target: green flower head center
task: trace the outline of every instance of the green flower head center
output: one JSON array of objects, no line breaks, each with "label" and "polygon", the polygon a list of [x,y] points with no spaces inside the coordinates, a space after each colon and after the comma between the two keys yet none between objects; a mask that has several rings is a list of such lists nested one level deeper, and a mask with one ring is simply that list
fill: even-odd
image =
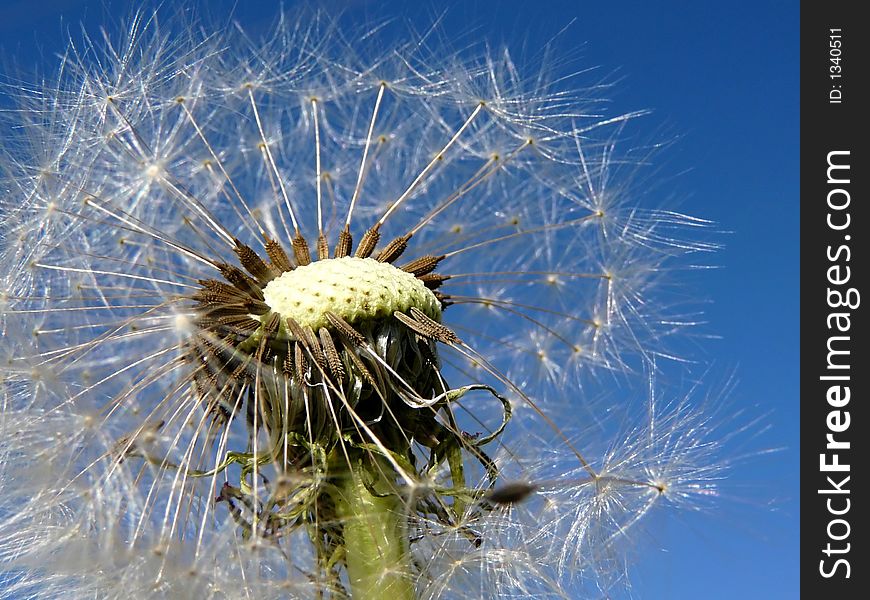
[{"label": "green flower head center", "polygon": [[440,323],[441,313],[440,303],[432,292],[415,276],[389,264],[369,258],[344,257],[318,261],[284,273],[267,284],[263,290],[265,302],[275,312],[315,331],[322,327],[329,327],[326,312],[335,313],[349,323],[389,318],[397,311],[407,313],[413,306]]}]

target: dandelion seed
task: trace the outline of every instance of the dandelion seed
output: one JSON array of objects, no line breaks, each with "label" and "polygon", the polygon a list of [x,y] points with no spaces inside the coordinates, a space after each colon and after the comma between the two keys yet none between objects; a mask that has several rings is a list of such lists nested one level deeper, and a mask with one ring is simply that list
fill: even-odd
[{"label": "dandelion seed", "polygon": [[[675,213],[641,212],[606,185],[614,163],[615,137],[632,116],[596,117],[571,77],[522,72],[507,52],[472,61],[464,53],[429,55],[421,38],[364,60],[371,36],[347,42],[339,23],[317,14],[309,26],[282,16],[272,36],[255,43],[239,32],[214,35],[162,30],[153,16],[138,15],[121,40],[72,44],[56,83],[18,96],[25,127],[13,131],[3,157],[3,396],[2,476],[19,488],[0,509],[0,555],[9,560],[13,594],[91,596],[415,598],[459,596],[564,595],[577,579],[610,569],[617,535],[600,535],[612,521],[625,525],[643,517],[657,497],[674,495],[671,481],[703,472],[677,473],[661,465],[669,453],[695,452],[690,440],[645,436],[623,465],[581,436],[571,417],[601,414],[581,396],[585,380],[643,369],[668,351],[661,340],[682,323],[654,300],[659,275],[678,255],[711,248],[678,239],[671,229],[703,223]],[[551,549],[566,539],[575,543],[554,561]],[[48,106],[36,122],[30,107]],[[519,443],[530,431],[540,445]]]}]

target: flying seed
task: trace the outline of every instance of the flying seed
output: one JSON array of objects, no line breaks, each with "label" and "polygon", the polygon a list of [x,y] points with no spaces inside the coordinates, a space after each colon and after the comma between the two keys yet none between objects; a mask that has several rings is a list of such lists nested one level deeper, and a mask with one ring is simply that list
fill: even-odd
[{"label": "flying seed", "polygon": [[321,327],[319,331],[319,335],[324,355],[330,372],[335,380],[340,383],[343,379],[345,374],[343,365],[330,333],[325,327]]},{"label": "flying seed", "polygon": [[255,331],[260,327],[260,322],[245,315],[227,315],[217,319],[217,323],[223,327],[228,328],[232,331],[240,333],[249,333]]},{"label": "flying seed", "polygon": [[273,313],[263,322],[264,333],[271,335],[275,333],[279,329],[280,323],[280,315]]},{"label": "flying seed", "polygon": [[292,245],[297,264],[297,265],[302,266],[307,265],[311,263],[311,259],[308,244],[304,237],[300,234],[297,234],[292,241]]},{"label": "flying seed", "polygon": [[307,326],[302,328],[305,344],[316,364],[321,370],[326,371],[327,366],[325,357],[316,336],[310,327]]},{"label": "flying seed", "polygon": [[307,380],[306,375],[308,367],[306,358],[305,358],[301,343],[298,342],[293,345],[294,353],[293,363],[296,370],[296,379],[301,383]]},{"label": "flying seed", "polygon": [[445,257],[445,255],[436,256],[432,255],[425,255],[414,260],[406,264],[401,267],[402,270],[412,274],[419,278],[432,272]]},{"label": "flying seed", "polygon": [[335,329],[343,336],[349,340],[352,341],[355,346],[359,347],[365,345],[365,339],[363,335],[358,332],[340,316],[328,310],[325,314],[326,318]]},{"label": "flying seed", "polygon": [[248,360],[245,360],[238,365],[232,372],[230,378],[236,381],[242,381],[248,379],[247,373],[248,369]]},{"label": "flying seed", "polygon": [[380,232],[379,227],[376,223],[373,227],[366,231],[355,254],[355,257],[360,258],[365,258],[369,257],[375,248],[380,238]]},{"label": "flying seed", "polygon": [[380,252],[376,258],[379,262],[391,263],[401,256],[407,247],[411,235],[408,234],[394,239]]},{"label": "flying seed", "polygon": [[427,289],[433,290],[433,291],[440,287],[445,281],[451,278],[449,275],[444,275],[433,273],[428,274],[417,277],[422,282],[423,282]]},{"label": "flying seed", "polygon": [[257,315],[263,315],[269,312],[270,308],[265,302],[255,299],[251,299],[245,303],[244,306],[250,313]]},{"label": "flying seed", "polygon": [[321,232],[318,237],[317,247],[318,255],[318,260],[323,260],[329,257],[328,243],[323,233]]},{"label": "flying seed", "polygon": [[447,344],[458,344],[462,342],[457,335],[448,327],[432,319],[427,315],[415,307],[411,307],[410,313],[414,320],[432,334],[427,336]]},{"label": "flying seed", "polygon": [[341,258],[349,255],[352,248],[352,237],[347,226],[339,232],[339,239],[336,245],[334,258]]},{"label": "flying seed", "polygon": [[212,279],[201,279],[197,281],[205,290],[200,290],[194,295],[194,299],[199,300],[198,294],[204,294],[207,292],[214,294],[218,297],[212,301],[217,301],[225,303],[230,303],[247,300],[250,296],[239,289],[226,283]]},{"label": "flying seed", "polygon": [[237,239],[234,239],[235,246],[234,250],[238,256],[241,264],[261,285],[265,285],[279,274],[273,268],[266,264],[254,250]]},{"label": "flying seed", "polygon": [[501,505],[505,505],[514,504],[525,500],[539,488],[536,485],[525,482],[509,482],[498,487],[489,492],[486,497],[490,502]]},{"label": "flying seed", "polygon": [[364,378],[366,382],[374,388],[378,388],[378,383],[369,371],[361,359],[356,353],[356,348],[362,346],[362,344],[355,347],[346,339],[342,339],[342,344],[346,351],[345,356],[349,357],[357,372]]},{"label": "flying seed", "polygon": [[282,272],[287,272],[293,270],[294,268],[282,245],[278,242],[264,235],[265,241],[265,249],[273,265]]},{"label": "flying seed", "polygon": [[247,275],[240,269],[232,265],[225,263],[218,263],[217,266],[223,276],[237,288],[259,300],[263,300],[262,291],[256,281]]},{"label": "flying seed", "polygon": [[305,341],[305,336],[302,328],[296,320],[289,316],[285,317],[285,321],[289,330],[296,341]]},{"label": "flying seed", "polygon": [[288,378],[293,372],[293,361],[292,352],[288,352],[284,359],[283,363],[283,367],[282,371],[285,378]]}]

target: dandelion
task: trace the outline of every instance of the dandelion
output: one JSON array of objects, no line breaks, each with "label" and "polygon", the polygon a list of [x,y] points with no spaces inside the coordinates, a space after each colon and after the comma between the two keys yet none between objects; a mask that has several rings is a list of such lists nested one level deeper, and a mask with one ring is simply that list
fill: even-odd
[{"label": "dandelion", "polygon": [[607,117],[599,107],[603,84],[580,86],[583,73],[551,74],[545,66],[528,73],[509,54],[433,49],[432,33],[378,51],[375,31],[349,38],[340,22],[316,14],[295,22],[284,14],[269,37],[254,41],[241,31],[206,34],[141,13],[120,37],[71,43],[55,79],[12,94],[18,104],[2,153],[3,375],[1,540],[6,585],[13,597],[404,598],[553,596],[612,589],[624,576],[621,545],[633,525],[664,498],[691,496],[705,486],[675,486],[719,473],[705,462],[715,450],[682,407],[620,437],[608,437],[630,411],[612,398],[593,403],[595,385],[630,377],[670,353],[666,338],[696,320],[668,303],[659,281],[680,256],[711,248],[682,238],[680,231],[706,223],[674,212],[641,210],[632,195],[613,185],[624,126],[640,113]]}]

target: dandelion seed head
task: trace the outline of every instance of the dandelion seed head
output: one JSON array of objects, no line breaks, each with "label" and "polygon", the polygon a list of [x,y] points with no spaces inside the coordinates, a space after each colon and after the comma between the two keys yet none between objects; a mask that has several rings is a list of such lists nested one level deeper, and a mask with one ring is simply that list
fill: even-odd
[{"label": "dandelion seed head", "polygon": [[615,437],[609,423],[628,410],[616,400],[596,401],[603,375],[626,377],[668,354],[664,337],[691,326],[659,294],[673,263],[712,246],[680,238],[683,228],[706,226],[680,213],[640,209],[627,188],[613,183],[622,131],[639,113],[603,116],[598,82],[584,88],[581,68],[562,75],[549,58],[529,70],[506,51],[474,47],[451,51],[429,34],[379,44],[379,27],[355,35],[339,20],[318,12],[299,19],[283,13],[272,31],[255,40],[239,28],[215,32],[140,13],[121,34],[73,41],[55,82],[14,93],[20,106],[0,158],[2,290],[2,479],[14,490],[0,498],[0,555],[22,572],[14,591],[46,599],[72,588],[73,597],[365,597],[371,587],[396,590],[395,597],[566,597],[576,578],[605,589],[624,575],[615,541],[663,497],[685,507],[710,481],[700,466],[709,455],[697,429],[680,422]]}]

